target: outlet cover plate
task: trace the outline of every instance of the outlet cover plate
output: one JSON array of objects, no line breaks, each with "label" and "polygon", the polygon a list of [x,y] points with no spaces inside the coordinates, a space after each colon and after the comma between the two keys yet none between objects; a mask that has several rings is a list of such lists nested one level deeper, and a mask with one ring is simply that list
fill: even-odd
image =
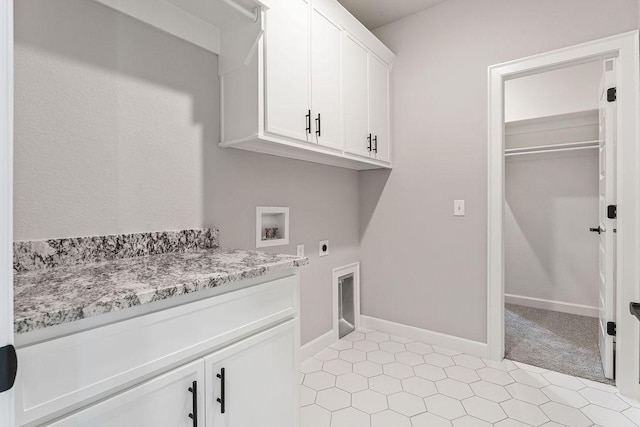
[{"label": "outlet cover plate", "polygon": [[324,240],[319,242],[319,255],[320,257],[327,256],[329,253],[329,242],[328,240]]}]

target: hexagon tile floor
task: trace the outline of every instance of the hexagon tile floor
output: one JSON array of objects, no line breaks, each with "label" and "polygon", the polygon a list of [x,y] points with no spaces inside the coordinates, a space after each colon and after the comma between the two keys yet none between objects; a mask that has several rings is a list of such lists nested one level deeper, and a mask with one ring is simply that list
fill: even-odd
[{"label": "hexagon tile floor", "polygon": [[499,363],[479,358],[370,330],[358,330],[301,364],[301,427],[483,427],[487,426],[510,427],[542,426],[549,427],[565,426],[574,427],[640,427],[640,403],[619,396],[615,387],[506,360]]}]

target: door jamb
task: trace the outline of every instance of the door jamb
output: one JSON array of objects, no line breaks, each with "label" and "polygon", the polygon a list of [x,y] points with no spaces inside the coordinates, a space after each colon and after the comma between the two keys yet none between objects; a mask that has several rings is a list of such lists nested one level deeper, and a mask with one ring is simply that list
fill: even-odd
[{"label": "door jamb", "polygon": [[[0,5],[0,173],[0,347],[9,344],[13,344],[13,227],[12,219],[13,209],[13,49],[14,45],[13,36],[13,0],[1,0]],[[14,396],[13,389],[0,394],[0,425],[14,425]],[[10,410],[4,412],[5,407]]]},{"label": "door jamb", "polygon": [[488,358],[501,361],[504,357],[504,211],[505,200],[504,173],[504,84],[507,80],[593,61],[614,58],[618,58],[617,77],[617,132],[618,148],[617,163],[618,207],[616,321],[617,325],[616,360],[616,384],[622,394],[640,399],[640,324],[628,311],[629,302],[640,301],[640,98],[639,31],[636,30],[488,67],[488,232],[487,261],[488,265],[487,330]]}]

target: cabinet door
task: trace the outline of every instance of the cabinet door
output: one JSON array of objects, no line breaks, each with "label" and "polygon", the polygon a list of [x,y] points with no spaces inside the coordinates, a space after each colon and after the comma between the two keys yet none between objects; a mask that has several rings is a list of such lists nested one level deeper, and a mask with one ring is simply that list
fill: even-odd
[{"label": "cabinet door", "polygon": [[156,427],[161,426],[194,427],[194,420],[188,416],[194,412],[193,390],[193,384],[196,383],[197,421],[202,426],[204,422],[204,364],[202,359],[196,361],[162,375],[120,394],[51,424],[56,427],[88,426],[97,427]]},{"label": "cabinet door", "polygon": [[297,321],[293,320],[251,337],[211,355],[205,359],[205,369],[207,385],[206,396],[206,427],[298,427],[298,360],[297,353],[298,341],[297,336],[298,332]]},{"label": "cabinet door", "polygon": [[369,105],[368,90],[368,64],[367,51],[347,34],[345,33],[343,37],[343,98],[345,126],[345,151],[351,153],[369,157],[368,142],[369,131],[368,114]]},{"label": "cabinet door", "polygon": [[342,29],[335,24],[321,11],[314,7],[312,11],[311,28],[311,82],[312,116],[314,120],[313,133],[314,141],[321,145],[339,149],[343,149],[343,140],[341,94],[341,47]]},{"label": "cabinet door", "polygon": [[304,141],[311,140],[311,135],[307,130],[309,118],[307,115],[310,107],[309,96],[309,4],[303,0],[288,0],[278,2],[266,12],[265,17],[265,131],[274,134]]},{"label": "cabinet door", "polygon": [[374,138],[372,157],[384,161],[390,161],[389,139],[389,89],[388,66],[369,53],[369,94],[370,108],[369,112],[370,130]]}]

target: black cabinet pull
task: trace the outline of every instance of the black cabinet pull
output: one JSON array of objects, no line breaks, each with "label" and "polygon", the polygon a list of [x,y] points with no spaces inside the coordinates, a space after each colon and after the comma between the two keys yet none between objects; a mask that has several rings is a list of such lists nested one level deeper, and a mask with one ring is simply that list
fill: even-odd
[{"label": "black cabinet pull", "polygon": [[635,316],[639,321],[640,319],[640,304],[638,303],[631,302],[630,305],[630,310],[631,314]]},{"label": "black cabinet pull", "polygon": [[377,135],[374,138],[374,142],[375,144],[373,150],[376,154],[378,150]]},{"label": "black cabinet pull", "polygon": [[308,114],[306,116],[305,114],[306,122],[306,132],[309,134],[311,134],[311,110],[308,110]]},{"label": "black cabinet pull", "polygon": [[14,345],[8,345],[0,348],[0,394],[13,388],[17,373],[18,365],[17,354]]},{"label": "black cabinet pull", "polygon": [[224,414],[225,412],[225,368],[221,368],[220,373],[216,375],[221,381],[221,388],[220,397],[216,399],[219,404],[220,402],[221,408],[221,413]]},{"label": "black cabinet pull", "polygon": [[370,132],[368,138],[367,136],[368,144],[368,151],[372,152],[372,135]]},{"label": "black cabinet pull", "polygon": [[316,120],[316,133],[319,138],[321,135],[321,117],[320,113],[318,113],[318,117],[314,120]]},{"label": "black cabinet pull", "polygon": [[192,413],[189,414],[189,419],[190,417],[193,421],[193,427],[197,427],[198,413],[197,390],[197,381],[193,381],[192,383],[192,387],[188,387],[188,391],[192,393]]},{"label": "black cabinet pull", "polygon": [[589,231],[592,232],[597,232],[598,234],[602,234],[600,233],[605,232],[604,228],[603,230],[599,225],[597,228],[590,228]]}]

